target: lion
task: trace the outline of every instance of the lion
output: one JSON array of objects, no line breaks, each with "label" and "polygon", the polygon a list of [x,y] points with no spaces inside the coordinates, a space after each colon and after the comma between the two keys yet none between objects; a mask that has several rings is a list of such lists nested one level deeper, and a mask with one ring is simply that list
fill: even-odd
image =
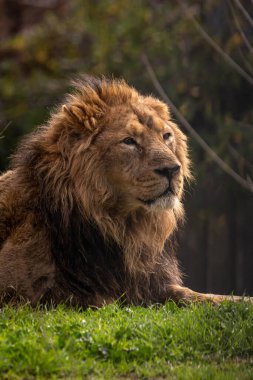
[{"label": "lion", "polygon": [[208,300],[214,303],[224,301],[228,296],[197,293],[183,286],[182,275],[174,251],[173,234],[184,217],[183,200],[184,183],[191,178],[186,136],[172,120],[168,106],[152,96],[144,96],[121,80],[87,77],[75,81],[74,90],[52,114],[49,121],[24,138],[12,158],[10,169],[0,177],[0,294],[3,301],[19,298],[29,301],[31,305],[68,303],[82,307],[99,307],[119,299],[128,304],[135,305],[161,304],[170,299],[180,304]]}]

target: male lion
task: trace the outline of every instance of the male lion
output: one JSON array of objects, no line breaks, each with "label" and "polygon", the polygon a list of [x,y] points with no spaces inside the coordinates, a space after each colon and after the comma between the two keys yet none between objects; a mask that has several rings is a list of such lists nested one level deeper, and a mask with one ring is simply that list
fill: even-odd
[{"label": "male lion", "polygon": [[145,305],[164,302],[169,299],[186,302],[208,300],[219,303],[225,296],[199,294],[182,286],[181,274],[169,240],[183,216],[182,198],[184,181],[190,178],[189,161],[185,136],[171,120],[168,106],[151,96],[142,96],[123,81],[87,77],[75,84],[75,92],[67,97],[65,103],[54,112],[49,121],[23,140],[12,160],[11,169],[0,177],[0,294],[3,301],[16,297],[29,300],[31,304],[68,302],[82,307],[93,306],[98,307],[121,297],[128,303]]}]

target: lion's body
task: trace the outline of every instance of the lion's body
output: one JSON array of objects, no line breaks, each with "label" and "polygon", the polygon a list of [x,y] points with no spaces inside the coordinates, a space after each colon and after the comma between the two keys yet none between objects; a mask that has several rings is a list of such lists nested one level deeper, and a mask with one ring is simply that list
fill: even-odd
[{"label": "lion's body", "polygon": [[151,97],[143,97],[123,82],[89,79],[78,84],[75,94],[68,97],[65,105],[57,110],[46,125],[41,127],[22,141],[12,161],[11,169],[0,177],[0,293],[2,300],[24,298],[34,304],[41,302],[69,302],[83,307],[92,306],[98,307],[121,297],[130,304],[147,304],[164,302],[170,298],[176,301],[209,298],[182,287],[181,275],[173,250],[172,235],[183,215],[182,200],[184,179],[190,177],[185,136],[171,120],[166,105]]},{"label": "lion's body", "polygon": [[[95,225],[82,219],[82,215],[74,206],[71,221],[66,229],[61,226],[62,220],[57,211],[50,217],[47,211],[42,208],[38,195],[29,182],[22,181],[18,169],[8,172],[0,178],[0,245],[1,249],[0,260],[0,290],[4,301],[18,297],[30,300],[33,305],[39,302],[51,302],[55,304],[69,301],[80,306],[100,306],[104,303],[110,302],[123,296],[127,302],[135,304],[149,304],[159,302],[163,302],[168,299],[169,287],[172,283],[181,283],[180,274],[174,254],[164,251],[157,262],[148,263],[148,246],[143,257],[143,264],[147,265],[147,272],[140,268],[126,268],[123,256],[123,248],[113,241],[106,241]],[[142,257],[138,257],[137,264],[142,265]]]}]

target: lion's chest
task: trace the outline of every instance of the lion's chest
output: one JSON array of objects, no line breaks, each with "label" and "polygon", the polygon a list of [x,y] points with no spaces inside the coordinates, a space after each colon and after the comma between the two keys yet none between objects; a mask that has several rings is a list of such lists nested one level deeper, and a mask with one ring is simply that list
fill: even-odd
[{"label": "lion's chest", "polygon": [[122,250],[117,244],[106,241],[96,227],[92,223],[82,223],[76,226],[76,223],[68,228],[68,231],[59,233],[55,232],[52,237],[51,244],[54,258],[68,286],[75,292],[90,296],[95,294],[120,296],[124,292],[126,287],[127,277],[124,267]]}]

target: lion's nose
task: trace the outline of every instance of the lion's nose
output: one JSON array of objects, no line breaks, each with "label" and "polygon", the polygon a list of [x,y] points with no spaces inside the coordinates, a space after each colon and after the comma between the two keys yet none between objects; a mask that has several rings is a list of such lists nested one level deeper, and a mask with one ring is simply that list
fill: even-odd
[{"label": "lion's nose", "polygon": [[158,175],[164,176],[169,179],[169,180],[173,178],[173,176],[179,173],[181,166],[178,164],[177,164],[173,166],[165,166],[160,168],[154,169],[155,173],[160,174]]}]

